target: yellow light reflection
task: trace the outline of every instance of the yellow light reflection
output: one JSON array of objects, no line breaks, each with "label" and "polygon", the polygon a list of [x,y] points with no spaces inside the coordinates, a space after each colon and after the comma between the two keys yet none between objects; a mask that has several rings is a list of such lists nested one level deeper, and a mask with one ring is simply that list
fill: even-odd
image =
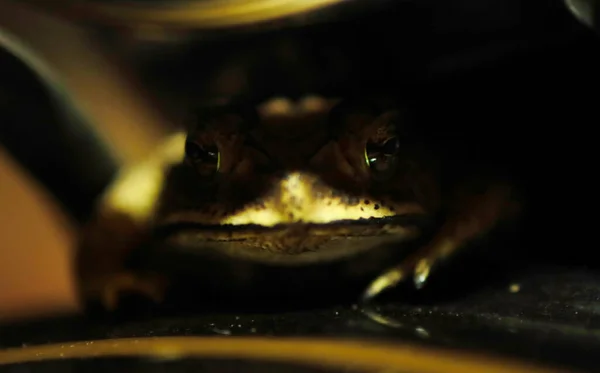
[{"label": "yellow light reflection", "polygon": [[139,223],[144,223],[152,216],[167,174],[165,171],[170,165],[183,161],[186,133],[181,132],[169,137],[163,146],[158,149],[144,163],[125,168],[116,182],[112,185],[105,198],[106,206],[113,210],[125,213]]},{"label": "yellow light reflection", "polygon": [[494,373],[543,373],[558,372],[558,369],[546,369],[505,359],[497,359],[485,356],[426,348],[414,345],[401,344],[395,345],[362,341],[323,339],[293,338],[281,339],[277,338],[229,337],[159,337],[155,338],[136,338],[88,341],[17,348],[0,351],[0,364],[6,364],[45,360],[118,356],[141,356],[172,359],[194,356],[216,358],[240,358],[290,362],[342,368],[351,368],[370,371],[395,369],[402,372],[436,373],[447,372],[477,373],[481,372]]},{"label": "yellow light reflection", "polygon": [[87,15],[101,20],[129,25],[136,23],[143,24],[157,24],[167,26],[192,27],[226,27],[237,26],[266,21],[316,10],[342,2],[344,0],[218,0],[176,3],[169,6],[158,6],[151,8],[147,6],[133,5],[126,3],[85,2],[64,0],[65,1],[56,1],[51,5],[44,1],[38,3],[46,7],[51,6],[56,9],[61,9],[78,16]]}]

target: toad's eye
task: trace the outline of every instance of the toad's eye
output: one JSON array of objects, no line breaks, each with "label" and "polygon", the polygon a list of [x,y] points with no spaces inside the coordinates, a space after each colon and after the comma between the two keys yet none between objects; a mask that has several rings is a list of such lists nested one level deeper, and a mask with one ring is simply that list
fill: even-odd
[{"label": "toad's eye", "polygon": [[388,138],[384,143],[367,142],[365,149],[365,160],[371,171],[373,177],[378,180],[385,180],[390,178],[394,174],[398,161],[398,152],[400,148],[400,140],[396,137]]},{"label": "toad's eye", "polygon": [[187,140],[185,146],[185,150],[186,158],[202,176],[211,176],[218,172],[220,167],[220,153],[216,145],[211,145],[199,144],[193,141]]}]

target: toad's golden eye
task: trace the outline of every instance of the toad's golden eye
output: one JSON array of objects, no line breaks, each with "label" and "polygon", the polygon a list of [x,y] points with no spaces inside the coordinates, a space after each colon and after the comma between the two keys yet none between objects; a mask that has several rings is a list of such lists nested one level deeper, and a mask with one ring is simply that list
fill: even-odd
[{"label": "toad's golden eye", "polygon": [[192,164],[199,174],[206,177],[215,175],[219,170],[220,166],[221,156],[217,146],[215,145],[202,145],[190,140],[187,140],[185,146],[186,159]]},{"label": "toad's golden eye", "polygon": [[398,152],[400,148],[400,143],[398,137],[392,137],[381,143],[367,142],[365,149],[365,160],[371,171],[373,177],[378,180],[385,180],[394,175],[398,161]]}]

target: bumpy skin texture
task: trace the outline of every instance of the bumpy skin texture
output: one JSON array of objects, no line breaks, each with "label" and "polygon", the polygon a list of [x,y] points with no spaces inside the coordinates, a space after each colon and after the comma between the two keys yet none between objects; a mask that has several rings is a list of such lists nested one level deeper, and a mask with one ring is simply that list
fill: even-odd
[{"label": "bumpy skin texture", "polygon": [[381,107],[364,102],[315,99],[294,103],[283,100],[273,100],[254,110],[229,105],[198,111],[191,116],[186,134],[175,135],[145,163],[125,171],[102,201],[96,218],[84,235],[78,265],[84,298],[101,298],[107,308],[116,307],[120,290],[135,290],[160,301],[168,282],[158,274],[133,273],[124,266],[131,251],[150,240],[150,234],[154,229],[189,224],[202,228],[200,233],[180,233],[177,238],[182,245],[223,243],[237,247],[239,255],[268,253],[272,255],[300,258],[307,254],[336,249],[343,254],[345,246],[373,246],[373,238],[401,238],[411,233],[399,222],[405,216],[445,216],[445,221],[428,245],[416,251],[397,267],[392,267],[373,283],[364,295],[368,299],[412,275],[418,287],[424,282],[434,264],[450,255],[470,240],[488,231],[499,221],[517,212],[517,206],[512,203],[510,186],[481,180],[442,184],[440,163],[433,152],[421,143],[406,112],[396,106]]}]

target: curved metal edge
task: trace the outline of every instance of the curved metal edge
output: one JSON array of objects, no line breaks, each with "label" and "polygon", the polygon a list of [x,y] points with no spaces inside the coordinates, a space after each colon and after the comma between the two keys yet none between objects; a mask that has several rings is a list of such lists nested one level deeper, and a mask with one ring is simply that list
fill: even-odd
[{"label": "curved metal edge", "polygon": [[[113,178],[118,168],[118,161],[78,107],[52,71],[34,52],[21,43],[18,39],[0,28],[0,45],[19,63],[23,64],[22,74],[30,75],[40,83],[39,87],[49,99],[50,106],[39,107],[29,105],[27,97],[23,97],[23,107],[18,109],[23,115],[16,118],[5,120],[0,129],[0,137],[2,144],[21,165],[57,199],[72,219],[79,223],[83,223],[91,213],[96,198]],[[27,146],[32,136],[43,136],[43,148]]]},{"label": "curved metal edge", "polygon": [[148,92],[144,91],[136,81],[134,72],[113,53],[98,41],[92,38],[89,30],[37,10],[20,2],[12,1],[0,2],[0,28],[5,33],[10,35],[17,44],[9,47],[13,49],[19,46],[35,52],[27,63],[35,63],[34,68],[54,87],[62,87],[62,92],[67,92],[71,100],[70,104],[85,116],[87,121],[105,141],[118,158],[127,163],[132,163],[144,158],[157,147],[169,131],[165,130],[167,121],[151,101]]},{"label": "curved metal edge", "polygon": [[[96,180],[92,183],[108,184],[122,163],[134,163],[143,158],[162,140],[166,133],[165,121],[115,61],[104,55],[101,46],[89,37],[86,30],[34,10],[22,4],[7,1],[0,3],[0,45],[21,61],[40,81],[56,104],[51,113],[37,113],[34,117],[43,118],[47,114],[53,118],[56,131],[44,131],[50,134],[49,144],[61,144],[61,149],[56,148],[27,150],[20,147],[20,151],[37,151],[46,157],[56,153],[55,159],[63,164],[69,172],[53,177],[70,181],[73,188],[86,188],[85,179]],[[43,185],[63,198],[60,202],[79,220],[83,220],[96,201],[67,201],[68,193],[63,190],[53,190],[47,179],[39,177],[40,163],[30,154],[30,163],[25,165]],[[35,133],[37,126],[48,126],[47,121],[38,119],[19,129],[23,141],[23,133]],[[13,155],[23,164],[25,154],[15,154],[18,139],[8,139],[7,148],[12,148]],[[103,187],[94,186],[95,192],[89,192],[93,200]],[[48,159],[43,159],[41,163],[48,164]]]},{"label": "curved metal edge", "polygon": [[578,21],[586,26],[595,30],[597,29],[597,17],[598,19],[597,11],[598,5],[596,0],[563,0],[566,7]]},{"label": "curved metal edge", "polygon": [[197,2],[187,1],[173,2],[167,5],[149,6],[147,4],[84,2],[66,0],[47,2],[30,1],[28,2],[69,17],[83,18],[109,24],[127,26],[136,25],[157,25],[171,27],[195,29],[218,29],[244,26],[278,20],[296,16],[304,16],[351,0],[291,0],[287,1],[269,0],[226,1],[218,0]]},{"label": "curved metal edge", "polygon": [[17,349],[11,349],[0,352],[0,365],[47,360],[119,356],[124,357],[146,357],[175,359],[188,357],[221,358],[243,358],[257,360],[279,361],[342,368],[350,366],[363,370],[396,370],[406,372],[464,372],[515,373],[519,372],[542,373],[558,372],[558,369],[548,369],[507,359],[500,359],[488,356],[478,356],[471,353],[429,348],[414,345],[382,343],[351,340],[292,338],[282,339],[278,338],[192,337],[156,337],[152,338],[133,338],[76,342],[53,345],[36,346]]}]

